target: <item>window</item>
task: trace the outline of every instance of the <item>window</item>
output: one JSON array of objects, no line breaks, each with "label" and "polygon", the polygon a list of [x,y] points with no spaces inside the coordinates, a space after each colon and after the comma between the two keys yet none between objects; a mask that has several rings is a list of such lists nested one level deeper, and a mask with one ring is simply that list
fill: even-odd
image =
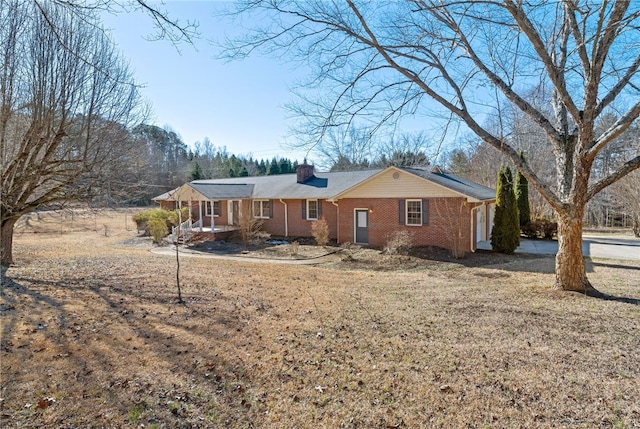
[{"label": "window", "polygon": [[406,225],[417,226],[422,225],[422,200],[406,200]]},{"label": "window", "polygon": [[[221,201],[213,201],[213,213],[214,217],[219,217],[221,213]],[[212,205],[212,201],[207,201],[205,207],[205,215],[207,216],[211,216]]]},{"label": "window", "polygon": [[307,211],[306,209],[307,216],[307,220],[317,220],[318,218],[318,200],[308,200],[306,201],[307,207]]},{"label": "window", "polygon": [[253,218],[271,218],[271,206],[269,200],[255,200],[252,202],[253,206]]}]

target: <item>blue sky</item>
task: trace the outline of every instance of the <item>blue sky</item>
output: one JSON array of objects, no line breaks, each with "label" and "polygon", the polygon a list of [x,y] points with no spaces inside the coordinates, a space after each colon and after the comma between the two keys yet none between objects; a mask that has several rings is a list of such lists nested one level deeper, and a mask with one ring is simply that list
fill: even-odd
[{"label": "blue sky", "polygon": [[240,61],[226,62],[214,58],[216,50],[209,42],[234,31],[232,25],[212,16],[215,11],[225,5],[221,2],[209,1],[172,1],[163,5],[172,18],[198,20],[201,37],[194,45],[182,44],[177,49],[167,40],[151,41],[147,40],[154,30],[151,19],[141,13],[131,13],[103,16],[103,22],[124,57],[128,60],[138,82],[143,85],[142,94],[151,103],[153,111],[150,122],[161,127],[169,126],[181,136],[183,141],[189,145],[208,137],[216,147],[226,146],[228,151],[235,154],[251,154],[256,158],[285,157],[301,161],[306,153],[292,150],[283,146],[290,125],[283,105],[295,99],[289,88],[303,71],[292,70],[289,65],[270,58],[256,56]]}]

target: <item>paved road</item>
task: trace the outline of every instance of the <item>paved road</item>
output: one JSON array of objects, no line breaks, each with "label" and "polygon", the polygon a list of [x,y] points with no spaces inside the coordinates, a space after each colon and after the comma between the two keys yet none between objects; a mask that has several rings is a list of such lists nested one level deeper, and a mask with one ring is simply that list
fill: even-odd
[{"label": "paved road", "polygon": [[[583,252],[584,256],[601,258],[631,260],[640,260],[640,239],[627,236],[595,236],[583,235]],[[526,253],[556,255],[558,249],[558,245],[557,241],[521,239],[521,244],[516,250],[517,253]],[[478,249],[490,250],[491,246],[489,241],[479,243]]]}]

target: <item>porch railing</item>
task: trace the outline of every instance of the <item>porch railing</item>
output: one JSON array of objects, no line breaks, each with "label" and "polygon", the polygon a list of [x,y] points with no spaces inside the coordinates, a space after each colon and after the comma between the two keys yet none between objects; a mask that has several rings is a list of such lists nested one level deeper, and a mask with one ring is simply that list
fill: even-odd
[{"label": "porch railing", "polygon": [[179,226],[172,227],[172,242],[177,242],[180,237],[180,234],[182,234],[183,244],[193,235],[193,230],[200,230],[202,227],[202,218],[194,223],[190,218],[178,225]]},{"label": "porch railing", "polygon": [[178,225],[179,226],[172,227],[172,242],[177,242],[180,237],[181,230],[183,235],[182,235],[184,242],[188,238],[186,235],[191,233],[193,224],[190,218],[185,221]]}]

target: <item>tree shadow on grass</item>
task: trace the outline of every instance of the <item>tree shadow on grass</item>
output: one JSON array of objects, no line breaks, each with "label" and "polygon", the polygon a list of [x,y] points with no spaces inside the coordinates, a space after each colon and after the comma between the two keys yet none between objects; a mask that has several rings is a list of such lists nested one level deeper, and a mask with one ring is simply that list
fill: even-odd
[{"label": "tree shadow on grass", "polygon": [[[431,252],[429,254],[431,258],[445,262],[454,262],[468,268],[478,268],[478,267],[516,273],[521,272],[547,274],[555,274],[555,259],[554,255],[518,254],[509,255],[486,251],[478,251],[460,260],[455,260],[443,252]],[[638,271],[640,267],[631,261],[627,264],[623,261],[607,262],[600,260],[594,261],[589,257],[585,257],[586,273],[594,273],[597,267],[604,267],[625,270]],[[635,297],[617,296],[601,292],[592,297],[599,299],[635,305],[640,305],[640,299]],[[486,277],[501,277],[505,274],[494,273],[490,274],[484,273],[476,273],[476,275]]]},{"label": "tree shadow on grass", "polygon": [[[224,353],[224,344],[241,344],[245,339],[246,316],[235,300],[216,294],[192,294],[185,305],[178,305],[170,288],[153,285],[138,286],[124,276],[106,275],[101,278],[67,279],[63,282],[17,276],[3,279],[1,308],[3,319],[2,334],[3,374],[9,388],[3,393],[2,414],[27,425],[73,423],[82,426],[90,423],[111,426],[142,423],[163,423],[173,428],[187,421],[199,427],[209,413],[239,422],[259,421],[257,411],[240,405],[249,395],[253,377],[242,361]],[[45,415],[33,406],[25,409],[25,402],[39,404],[29,385],[39,385],[44,395],[57,398]],[[224,425],[224,422],[205,420],[212,425]]]}]

